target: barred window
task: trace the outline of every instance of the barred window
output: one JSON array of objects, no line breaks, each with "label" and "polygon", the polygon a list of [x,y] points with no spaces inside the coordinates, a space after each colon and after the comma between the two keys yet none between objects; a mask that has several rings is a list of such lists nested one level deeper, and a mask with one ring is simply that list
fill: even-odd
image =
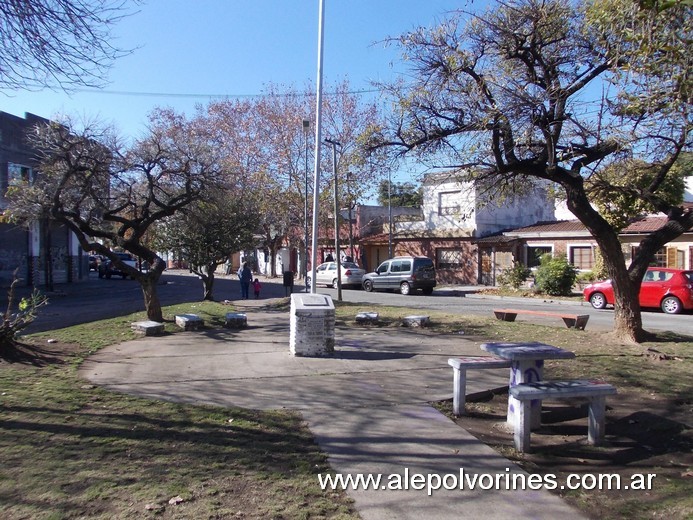
[{"label": "barred window", "polygon": [[454,215],[460,212],[460,198],[461,192],[458,191],[454,192],[444,192],[439,194],[439,215]]},{"label": "barred window", "polygon": [[437,265],[438,268],[459,268],[463,266],[464,259],[463,256],[463,251],[459,249],[436,249]]},{"label": "barred window", "polygon": [[[655,253],[654,257],[650,264],[651,267],[676,267],[673,265],[668,265],[667,256],[667,248],[663,247]],[[639,248],[635,245],[632,249],[632,257],[634,258],[637,253]]]},{"label": "barred window", "polygon": [[578,269],[583,270],[590,270],[594,268],[594,254],[592,246],[576,246],[571,248],[570,249],[570,263]]}]

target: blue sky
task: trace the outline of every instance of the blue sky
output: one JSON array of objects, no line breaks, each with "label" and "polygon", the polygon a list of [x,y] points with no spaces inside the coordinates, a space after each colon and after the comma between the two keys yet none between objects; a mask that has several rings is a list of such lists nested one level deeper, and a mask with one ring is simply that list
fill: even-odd
[{"label": "blue sky", "polygon": [[[189,114],[198,103],[206,103],[211,99],[205,95],[231,96],[260,94],[267,83],[301,87],[309,81],[315,82],[317,73],[318,0],[148,0],[137,13],[121,22],[114,30],[118,46],[136,49],[132,54],[117,60],[109,75],[110,84],[100,91],[65,93],[61,91],[15,92],[4,90],[0,96],[0,110],[21,116],[27,111],[50,119],[62,114],[89,119],[96,118],[116,126],[125,137],[135,137],[141,133],[148,113],[157,106],[168,106]],[[390,36],[396,36],[417,26],[431,26],[443,19],[446,13],[472,3],[465,0],[325,0],[324,82],[331,83],[347,78],[355,89],[369,89],[370,81],[388,79],[403,69],[395,47],[386,48],[381,41]]]}]

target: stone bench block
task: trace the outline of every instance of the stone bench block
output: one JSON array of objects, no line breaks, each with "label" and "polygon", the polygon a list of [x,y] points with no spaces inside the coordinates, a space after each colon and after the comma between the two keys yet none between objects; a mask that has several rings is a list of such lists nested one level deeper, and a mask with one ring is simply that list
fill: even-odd
[{"label": "stone bench block", "polygon": [[430,316],[407,316],[402,319],[402,325],[406,327],[426,327],[430,325]]},{"label": "stone bench block", "polygon": [[164,325],[165,324],[149,320],[144,321],[134,322],[131,325],[132,330],[137,333],[142,334],[146,336],[158,335],[164,332]]},{"label": "stone bench block", "polygon": [[526,452],[530,450],[530,437],[531,433],[530,420],[530,400],[582,398],[587,398],[589,403],[588,420],[588,444],[599,445],[603,441],[605,426],[605,395],[612,395],[617,392],[616,388],[609,384],[600,382],[584,380],[566,380],[564,381],[543,381],[532,383],[525,383],[510,387],[509,391],[512,396],[522,402],[519,412],[515,414],[514,437],[514,443],[517,450],[521,452]]},{"label": "stone bench block", "polygon": [[225,318],[225,322],[224,327],[238,329],[247,327],[247,315],[244,313],[226,313]]},{"label": "stone bench block", "polygon": [[377,324],[379,321],[379,314],[376,312],[360,312],[355,315],[355,320],[357,324]]},{"label": "stone bench block", "polygon": [[197,315],[193,314],[184,314],[182,315],[175,315],[175,321],[176,325],[186,331],[192,330],[196,330],[204,324],[204,320]]},{"label": "stone bench block", "polygon": [[469,369],[487,369],[510,368],[511,362],[502,358],[487,356],[464,356],[466,357],[452,358],[448,358],[448,364],[453,367],[453,414],[457,416],[465,414],[466,392],[466,371]]}]

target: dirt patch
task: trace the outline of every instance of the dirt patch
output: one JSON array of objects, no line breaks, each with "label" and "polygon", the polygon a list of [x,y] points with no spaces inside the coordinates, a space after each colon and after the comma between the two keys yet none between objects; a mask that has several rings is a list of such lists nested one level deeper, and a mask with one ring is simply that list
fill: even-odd
[{"label": "dirt patch", "polygon": [[[693,517],[693,470],[693,431],[689,424],[693,409],[691,400],[673,399],[632,389],[625,391],[619,388],[619,394],[607,399],[606,437],[604,446],[596,447],[587,444],[587,404],[578,400],[545,402],[542,409],[542,427],[531,434],[532,453],[521,454],[514,449],[512,430],[506,425],[507,393],[486,396],[467,403],[467,415],[452,420],[509,459],[516,462],[529,473],[555,476],[558,483],[565,483],[570,475],[587,476],[586,485],[592,485],[591,475],[619,475],[622,489],[588,490],[553,490],[592,518],[648,518],[689,519]],[[647,479],[647,474],[657,474],[652,479],[653,491],[632,489],[641,474]],[[450,415],[451,403],[445,402],[442,409]],[[629,484],[630,489],[623,489],[623,484]]]},{"label": "dirt patch", "polygon": [[82,347],[76,344],[65,343],[57,341],[34,343],[19,342],[14,348],[9,348],[0,352],[0,368],[4,365],[11,365],[17,368],[24,366],[43,367],[51,365],[62,365],[67,363],[74,359],[79,353],[83,351]]}]

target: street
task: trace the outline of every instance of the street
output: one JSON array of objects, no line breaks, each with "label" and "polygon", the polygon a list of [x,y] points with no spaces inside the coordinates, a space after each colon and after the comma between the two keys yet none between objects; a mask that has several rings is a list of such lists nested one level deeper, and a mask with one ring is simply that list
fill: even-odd
[{"label": "street", "polygon": [[[474,287],[454,288],[437,288],[430,297],[417,294],[404,296],[397,293],[379,292],[368,293],[362,290],[342,290],[342,301],[364,304],[364,310],[377,310],[378,305],[398,306],[465,315],[491,316],[494,308],[507,307],[548,311],[557,311],[559,306],[567,312],[590,315],[587,330],[613,330],[613,309],[595,310],[586,302],[567,302],[562,300],[499,298],[474,294]],[[88,281],[82,283],[60,285],[50,296],[50,304],[40,309],[37,319],[25,332],[39,332],[131,313],[144,310],[143,296],[139,284],[133,280],[116,278],[110,280],[100,279],[92,272]],[[202,296],[202,283],[196,276],[186,271],[165,271],[162,276],[158,290],[162,305],[199,301]],[[693,334],[693,317],[690,313],[679,315],[668,315],[656,310],[647,310],[642,313],[644,327],[648,330],[666,330],[683,334]],[[235,275],[216,277],[214,287],[214,298],[218,301],[240,299],[240,285]],[[262,299],[283,297],[286,293],[281,277],[273,280],[263,279],[261,295]],[[532,318],[532,322],[563,327],[563,323],[555,318]],[[330,295],[336,301],[338,291],[318,286],[317,293]],[[293,293],[300,292],[305,288],[298,280]],[[6,306],[6,295],[2,294],[0,305]],[[26,294],[28,288],[22,288],[20,295]],[[526,319],[519,316],[518,321]]]},{"label": "street", "polygon": [[[552,299],[548,297],[544,299],[520,298],[505,298],[477,295],[472,292],[450,288],[438,288],[430,297],[419,294],[404,296],[397,293],[377,292],[370,293],[360,290],[342,290],[343,301],[377,305],[404,306],[419,309],[426,309],[455,314],[493,316],[493,308],[513,308],[543,311],[585,314],[590,316],[587,329],[609,331],[613,330],[613,309],[595,310],[588,302],[577,302]],[[657,310],[646,310],[641,313],[645,330],[669,331],[684,334],[693,334],[693,316],[690,312],[679,315],[669,315]],[[517,321],[528,320],[534,323],[563,326],[562,321],[556,318],[544,317],[518,317]],[[317,288],[319,293],[331,295],[333,299],[337,299],[337,291],[333,289]]]}]

